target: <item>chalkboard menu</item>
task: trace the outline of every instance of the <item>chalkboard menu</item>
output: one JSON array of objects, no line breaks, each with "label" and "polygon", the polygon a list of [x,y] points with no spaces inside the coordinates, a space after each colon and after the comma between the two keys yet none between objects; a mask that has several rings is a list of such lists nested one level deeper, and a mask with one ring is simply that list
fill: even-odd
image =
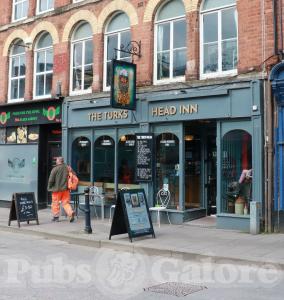
[{"label": "chalkboard menu", "polygon": [[140,133],[136,134],[136,163],[135,178],[137,182],[151,182],[153,179],[153,155],[154,135],[151,133]]},{"label": "chalkboard menu", "polygon": [[12,199],[10,212],[8,226],[10,226],[12,220],[17,220],[19,228],[20,226],[20,222],[24,222],[26,221],[29,225],[29,221],[31,221],[35,220],[37,223],[37,225],[39,225],[37,209],[37,206],[34,193],[14,193]]},{"label": "chalkboard menu", "polygon": [[124,190],[119,192],[116,205],[111,228],[109,239],[111,239],[111,236],[126,233],[128,233],[131,243],[133,238],[146,235],[150,235],[155,236],[150,214],[144,189],[134,189],[132,190]]}]

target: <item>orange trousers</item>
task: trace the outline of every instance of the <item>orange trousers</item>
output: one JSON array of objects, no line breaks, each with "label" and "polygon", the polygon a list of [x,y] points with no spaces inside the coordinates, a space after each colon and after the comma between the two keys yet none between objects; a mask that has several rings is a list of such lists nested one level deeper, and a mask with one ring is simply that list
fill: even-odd
[{"label": "orange trousers", "polygon": [[60,215],[60,201],[68,217],[71,217],[73,213],[73,210],[70,204],[70,194],[69,190],[65,190],[67,191],[52,192],[52,203],[51,207],[52,213],[54,217],[59,217]]}]

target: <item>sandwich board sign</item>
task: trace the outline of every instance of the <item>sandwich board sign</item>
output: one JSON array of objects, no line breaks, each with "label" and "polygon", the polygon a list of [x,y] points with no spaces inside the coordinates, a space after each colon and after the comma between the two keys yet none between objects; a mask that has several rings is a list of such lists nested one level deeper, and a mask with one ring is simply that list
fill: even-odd
[{"label": "sandwich board sign", "polygon": [[117,235],[127,233],[131,242],[133,238],[147,235],[151,235],[155,239],[155,235],[150,214],[144,189],[133,189],[131,190],[124,190],[119,192],[118,195],[114,213],[112,223],[109,239],[114,235]]},{"label": "sandwich board sign", "polygon": [[8,226],[10,226],[12,220],[17,220],[18,224],[18,227],[20,227],[20,222],[26,222],[29,224],[30,221],[36,221],[38,226],[39,225],[38,216],[37,206],[34,193],[30,192],[31,193],[14,193],[12,197],[12,199],[9,217]]}]

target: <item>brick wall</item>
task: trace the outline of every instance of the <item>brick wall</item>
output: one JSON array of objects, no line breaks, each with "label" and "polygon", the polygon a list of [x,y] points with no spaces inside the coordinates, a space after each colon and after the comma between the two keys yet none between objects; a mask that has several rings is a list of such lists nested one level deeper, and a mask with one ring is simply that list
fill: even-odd
[{"label": "brick wall", "polygon": [[[102,91],[103,85],[103,33],[105,23],[117,9],[123,9],[129,16],[133,24],[131,28],[132,40],[142,41],[142,58],[134,57],[137,64],[137,80],[138,86],[152,86],[153,78],[154,24],[153,26],[154,15],[158,6],[163,1],[155,0],[148,1],[138,0],[114,0],[92,1],[88,0],[74,4],[69,0],[55,0],[55,11],[35,17],[36,9],[36,0],[30,0],[28,19],[23,22],[11,24],[12,0],[0,1],[0,66],[1,70],[0,77],[0,102],[6,102],[8,89],[8,51],[9,39],[15,30],[24,30],[28,36],[32,36],[36,39],[41,30],[45,29],[59,40],[54,46],[54,66],[53,93],[55,93],[56,81],[61,81],[63,94],[68,96],[69,86],[70,58],[70,45],[68,38],[64,40],[66,33],[66,24],[70,24],[70,30],[77,23],[73,23],[82,19],[90,22],[96,31],[93,38],[94,44],[94,79],[92,88],[94,92]],[[263,62],[274,53],[273,27],[272,0],[261,1],[257,0],[237,0],[238,20],[238,49],[239,53],[238,76],[261,70]],[[186,0],[187,36],[187,60],[186,81],[199,80],[199,13],[198,9],[200,1],[192,1]],[[33,51],[27,50],[27,66],[25,100],[32,100],[33,74]],[[267,64],[276,62],[268,60]],[[50,22],[42,26],[42,22]]]}]

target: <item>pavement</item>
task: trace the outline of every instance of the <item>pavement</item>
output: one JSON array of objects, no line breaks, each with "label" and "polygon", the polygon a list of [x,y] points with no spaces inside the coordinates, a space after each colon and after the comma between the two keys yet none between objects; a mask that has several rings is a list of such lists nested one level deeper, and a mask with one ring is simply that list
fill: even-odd
[{"label": "pavement", "polygon": [[109,235],[111,224],[108,219],[103,220],[92,217],[92,222],[93,234],[88,234],[84,233],[84,216],[79,216],[74,223],[70,223],[64,216],[60,218],[60,222],[52,223],[50,209],[46,209],[38,211],[39,217],[39,226],[32,220],[30,224],[22,223],[19,229],[16,221],[12,221],[11,226],[8,226],[9,209],[5,208],[0,208],[0,231],[22,233],[26,235],[40,236],[47,239],[53,239],[67,242],[71,244],[100,248],[106,248],[114,250],[177,258],[186,260],[199,261],[209,259],[213,262],[222,264],[227,263],[242,265],[265,266],[269,264],[281,270],[284,270],[284,234],[265,234],[253,235],[236,231],[216,229],[211,218],[205,219],[205,222],[197,220],[180,225],[161,224],[160,228],[153,223],[156,236],[155,239],[150,236],[146,236],[134,239],[132,243],[129,240],[127,234],[114,236],[109,241]]}]

